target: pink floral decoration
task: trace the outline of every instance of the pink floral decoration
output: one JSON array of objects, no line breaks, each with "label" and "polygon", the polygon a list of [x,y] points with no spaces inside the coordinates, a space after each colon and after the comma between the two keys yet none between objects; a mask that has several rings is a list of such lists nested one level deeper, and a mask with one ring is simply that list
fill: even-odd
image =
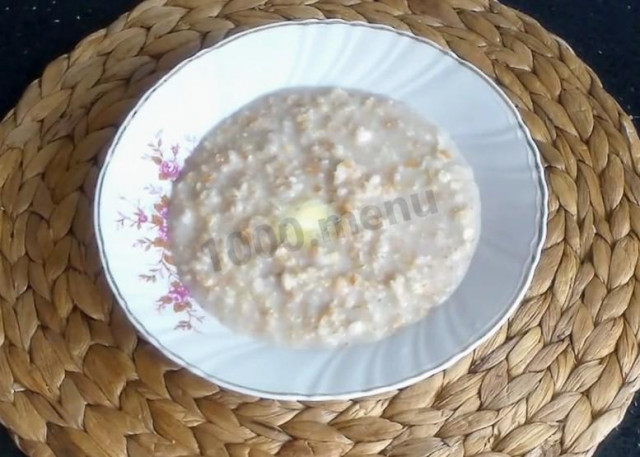
[{"label": "pink floral decoration", "polygon": [[[139,203],[134,205],[135,209],[132,214],[120,213],[118,223],[121,228],[125,226],[139,230],[145,229],[156,236],[148,236],[140,238],[135,242],[134,247],[140,249],[157,252],[158,258],[157,264],[146,273],[139,276],[144,282],[155,282],[161,278],[169,279],[170,289],[156,300],[156,307],[160,313],[168,308],[181,317],[174,328],[180,330],[195,330],[196,324],[203,321],[203,317],[197,308],[193,306],[188,289],[182,283],[177,274],[169,248],[168,217],[170,200],[166,191],[159,187],[149,186],[146,190],[156,199],[151,208],[143,208]],[[181,167],[178,158],[181,151],[180,145],[172,145],[167,153],[163,148],[162,138],[158,138],[157,142],[148,144],[152,152],[145,157],[158,166],[158,176],[160,180],[172,182],[180,176]]]}]

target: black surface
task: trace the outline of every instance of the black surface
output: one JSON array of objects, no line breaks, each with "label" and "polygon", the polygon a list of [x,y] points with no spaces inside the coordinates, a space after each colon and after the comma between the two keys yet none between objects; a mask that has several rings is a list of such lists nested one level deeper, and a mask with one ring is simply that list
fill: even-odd
[{"label": "black surface", "polygon": [[[0,0],[0,117],[4,115],[18,100],[22,92],[31,81],[40,76],[46,64],[58,56],[72,49],[77,42],[90,33],[109,24],[140,1],[132,0]],[[538,19],[549,29],[565,39],[586,62],[595,69],[607,89],[631,115],[640,116],[640,0],[503,0],[508,4],[527,12]],[[600,447],[596,457],[636,456],[640,454],[640,407],[634,403],[623,422]],[[0,426],[0,457],[21,457],[4,430]]]}]

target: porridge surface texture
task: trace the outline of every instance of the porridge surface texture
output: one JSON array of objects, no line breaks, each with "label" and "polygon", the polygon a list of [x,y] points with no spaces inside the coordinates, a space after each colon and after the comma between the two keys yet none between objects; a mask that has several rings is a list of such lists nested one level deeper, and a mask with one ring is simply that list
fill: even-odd
[{"label": "porridge surface texture", "polygon": [[437,129],[399,102],[383,97],[338,89],[301,89],[271,94],[254,101],[216,126],[186,161],[181,177],[174,183],[170,212],[171,247],[180,277],[199,304],[229,328],[280,344],[296,347],[333,346],[376,340],[424,317],[430,309],[446,300],[461,282],[471,261],[479,233],[479,197],[472,170]]}]

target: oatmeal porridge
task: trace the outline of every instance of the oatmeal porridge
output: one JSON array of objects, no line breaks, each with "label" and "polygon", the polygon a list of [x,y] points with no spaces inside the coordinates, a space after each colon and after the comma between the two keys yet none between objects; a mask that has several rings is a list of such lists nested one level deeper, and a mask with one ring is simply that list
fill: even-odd
[{"label": "oatmeal porridge", "polygon": [[170,210],[170,245],[181,278],[199,304],[231,329],[293,347],[330,346],[376,340],[418,320],[449,297],[464,278],[479,236],[479,197],[472,170],[437,129],[399,102],[373,95],[337,89],[303,89],[272,94],[251,103],[213,129],[186,162],[181,176],[174,185]]}]

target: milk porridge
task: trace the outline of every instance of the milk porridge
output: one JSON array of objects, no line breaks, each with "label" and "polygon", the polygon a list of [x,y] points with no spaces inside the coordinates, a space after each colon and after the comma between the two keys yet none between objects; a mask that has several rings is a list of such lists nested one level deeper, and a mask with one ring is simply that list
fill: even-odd
[{"label": "milk porridge", "polygon": [[337,89],[299,90],[272,94],[253,102],[218,125],[188,159],[173,191],[170,212],[170,236],[174,260],[183,281],[200,304],[228,327],[266,340],[295,347],[330,346],[376,340],[418,320],[449,297],[462,280],[474,252],[479,232],[479,197],[471,169],[436,129],[400,103],[383,97]]}]

